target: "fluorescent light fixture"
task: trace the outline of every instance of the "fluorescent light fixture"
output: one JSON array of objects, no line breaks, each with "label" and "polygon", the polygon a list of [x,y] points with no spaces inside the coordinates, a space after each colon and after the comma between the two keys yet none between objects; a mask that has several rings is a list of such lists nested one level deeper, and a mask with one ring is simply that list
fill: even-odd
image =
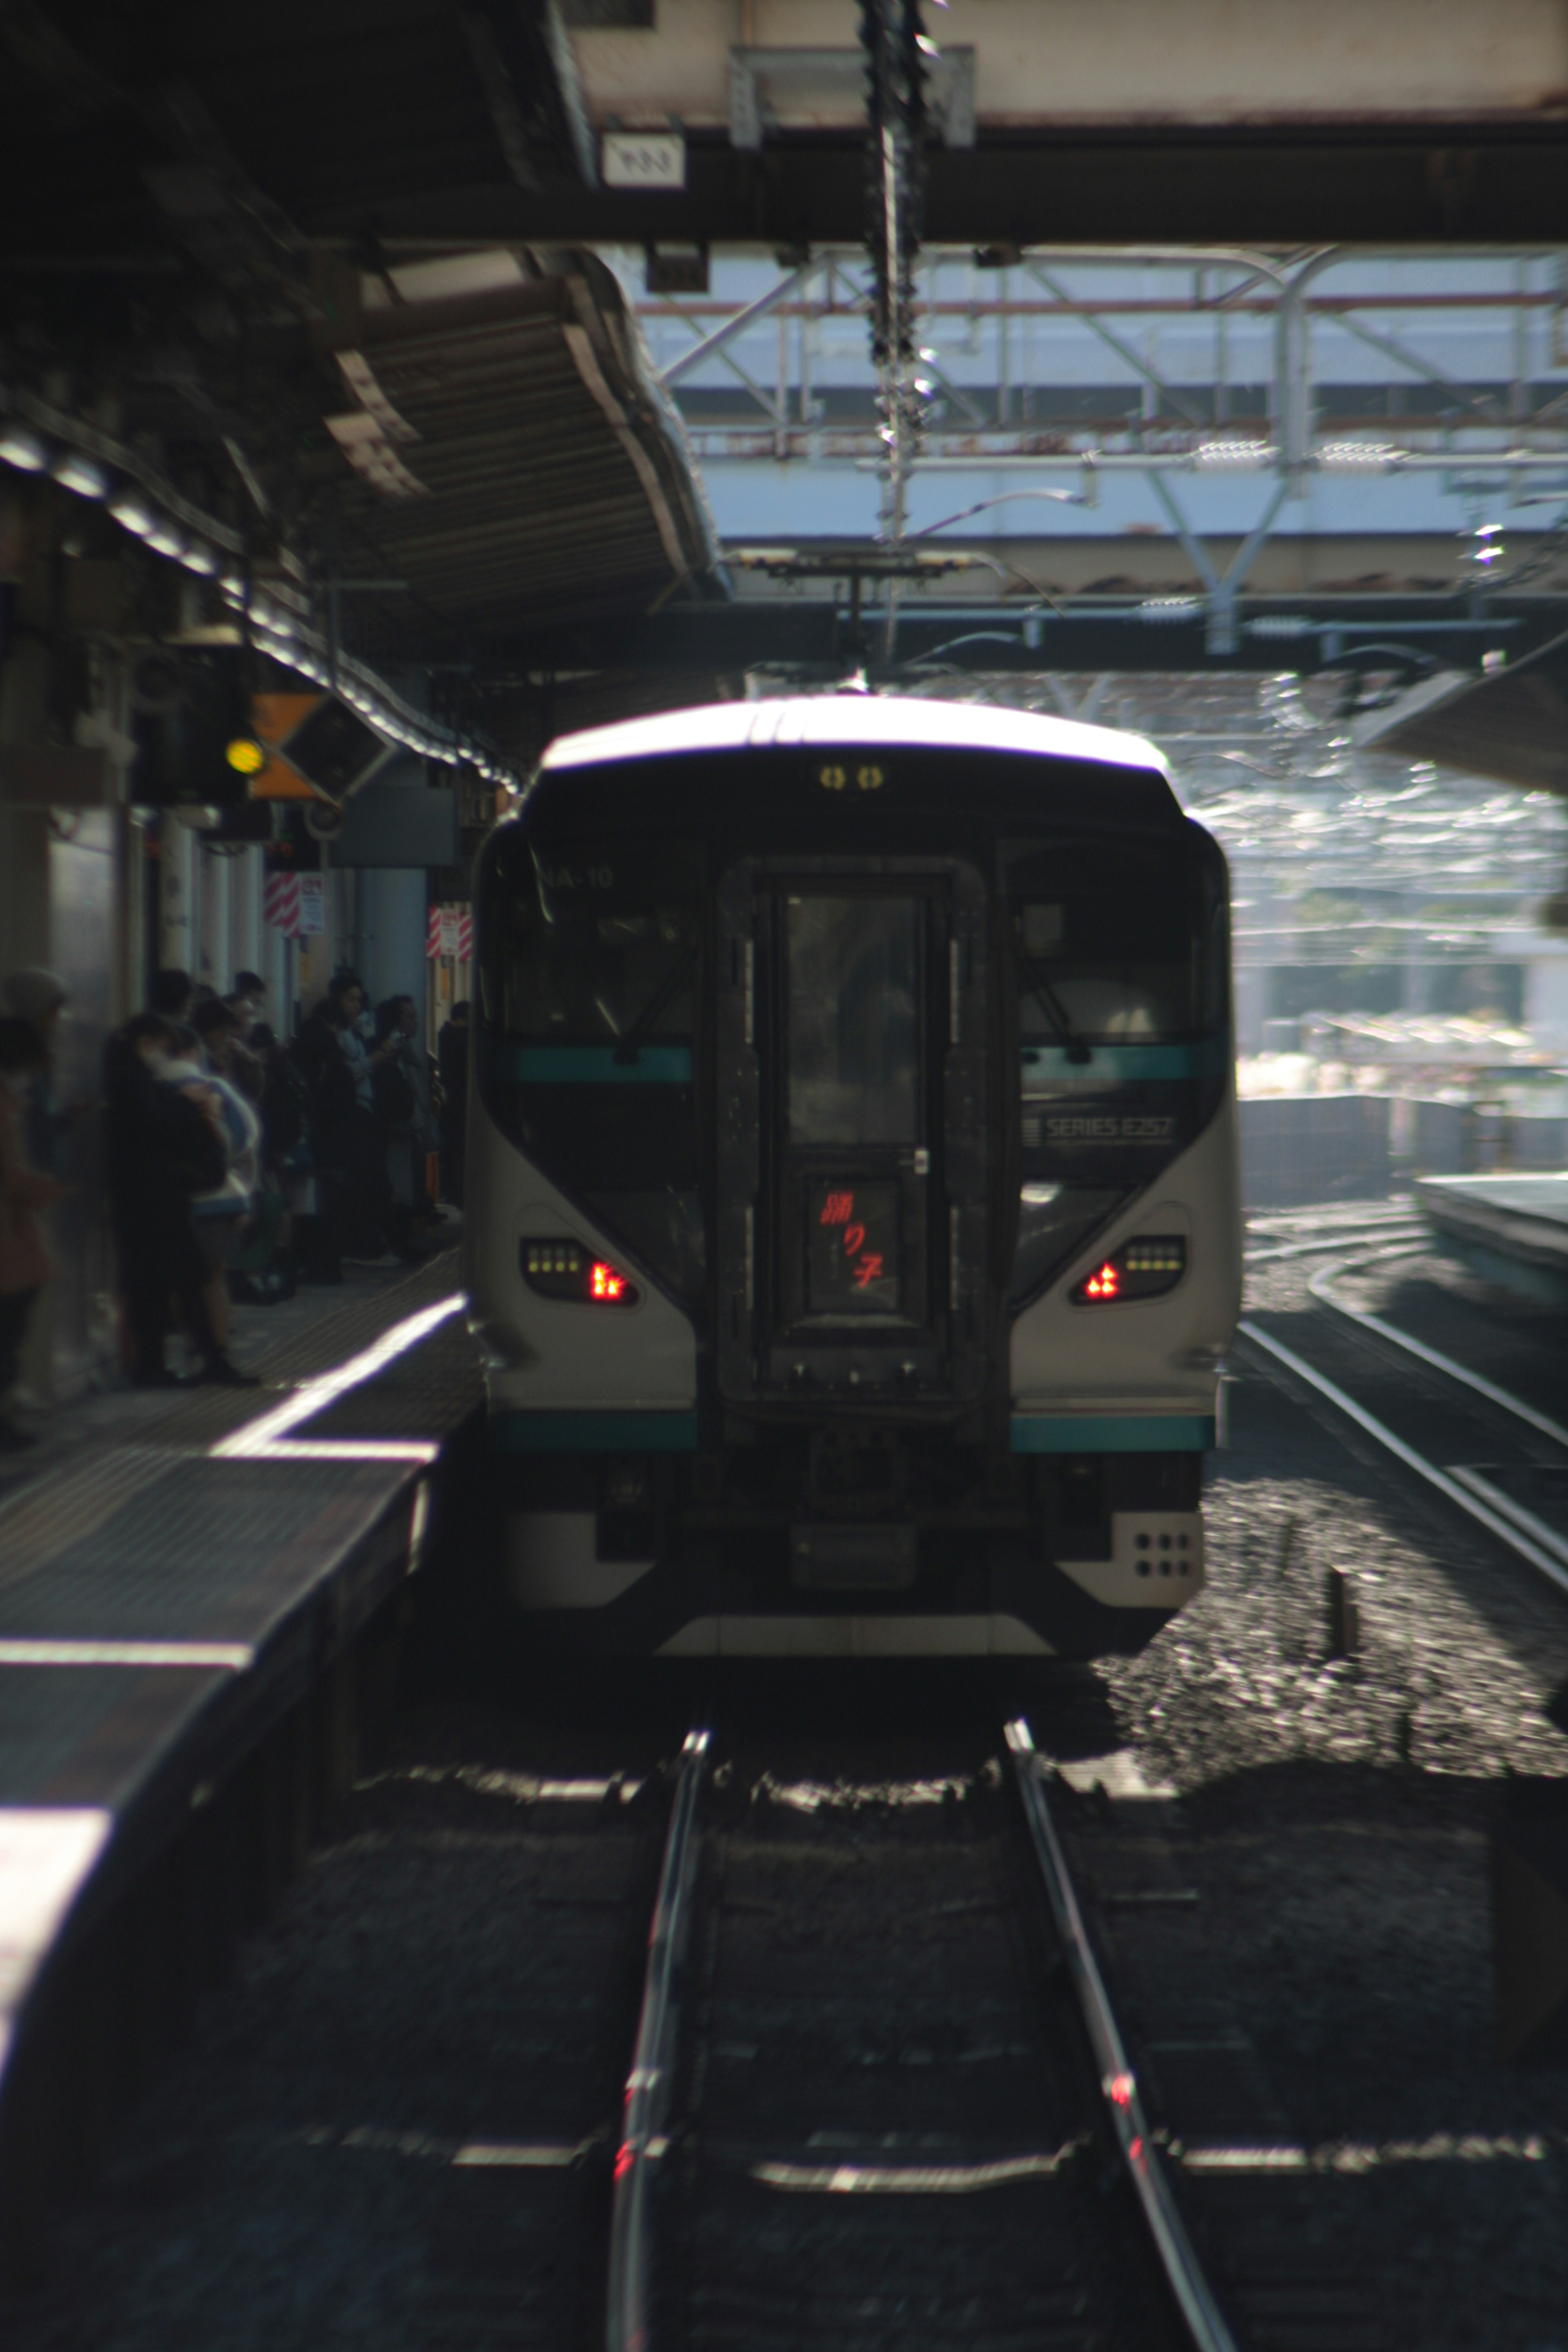
[{"label": "fluorescent light fixture", "polygon": [[1317,462],[1321,467],[1338,470],[1364,470],[1387,467],[1400,462],[1405,454],[1403,450],[1390,445],[1363,441],[1349,440],[1321,444],[1316,454]]},{"label": "fluorescent light fixture", "polygon": [[1273,445],[1263,441],[1226,437],[1200,445],[1194,453],[1197,465],[1206,470],[1257,471],[1271,464],[1276,455]]},{"label": "fluorescent light fixture", "polygon": [[37,436],[20,426],[11,425],[0,432],[0,460],[20,470],[37,472],[47,470],[48,454],[46,446]]},{"label": "fluorescent light fixture", "polygon": [[155,518],[140,498],[131,490],[121,490],[109,501],[109,512],[121,526],[138,536],[146,538],[157,528]]},{"label": "fluorescent light fixture", "polygon": [[1244,625],[1246,635],[1261,639],[1299,639],[1313,635],[1317,625],[1308,616],[1286,614],[1262,614],[1247,621]]},{"label": "fluorescent light fixture", "polygon": [[1202,600],[1185,595],[1145,599],[1135,608],[1136,617],[1146,623],[1169,624],[1187,621],[1196,616],[1202,609]]},{"label": "fluorescent light fixture", "polygon": [[103,468],[78,453],[68,450],[57,457],[51,469],[55,479],[75,494],[95,499],[107,499],[110,480]]},{"label": "fluorescent light fixture", "polygon": [[185,543],[183,537],[160,518],[153,530],[145,534],[146,543],[157,552],[177,558],[185,552]]},{"label": "fluorescent light fixture", "polygon": [[250,1645],[196,1642],[76,1639],[0,1639],[0,1666],[126,1666],[135,1668],[180,1668],[242,1672],[253,1665],[256,1653]]},{"label": "fluorescent light fixture", "polygon": [[218,561],[211,550],[197,543],[184,551],[178,559],[184,567],[196,573],[210,577],[217,575]]}]

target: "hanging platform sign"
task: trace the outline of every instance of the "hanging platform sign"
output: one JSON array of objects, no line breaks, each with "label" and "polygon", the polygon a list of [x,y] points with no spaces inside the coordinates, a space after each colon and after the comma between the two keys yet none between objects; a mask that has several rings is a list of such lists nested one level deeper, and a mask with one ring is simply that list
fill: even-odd
[{"label": "hanging platform sign", "polygon": [[449,958],[465,962],[471,961],[473,953],[473,919],[470,907],[460,903],[431,907],[429,911],[426,953],[431,960]]},{"label": "hanging platform sign", "polygon": [[325,912],[325,877],[318,874],[300,874],[297,878],[300,895],[297,937],[322,935],[326,929]]}]

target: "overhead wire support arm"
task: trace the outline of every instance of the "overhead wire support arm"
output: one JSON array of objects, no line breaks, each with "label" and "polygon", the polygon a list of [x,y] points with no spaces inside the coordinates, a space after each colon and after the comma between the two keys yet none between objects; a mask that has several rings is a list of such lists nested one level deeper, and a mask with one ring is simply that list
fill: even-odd
[{"label": "overhead wire support arm", "polygon": [[1074,304],[1072,296],[1055,277],[1030,259],[1026,265],[1028,275],[1062,305],[1077,310],[1086,327],[1157,394],[1160,399],[1168,403],[1174,411],[1194,425],[1204,428],[1211,422],[1197,404],[1165,382],[1131,344],[1100,320]]},{"label": "overhead wire support arm", "polygon": [[822,257],[797,267],[763,293],[685,352],[656,372],[660,384],[668,389],[710,357],[722,352],[729,342],[811,280],[826,264]]},{"label": "overhead wire support arm", "polygon": [[1342,309],[1332,313],[1332,324],[1381,354],[1394,360],[1417,376],[1451,394],[1455,408],[1468,408],[1482,422],[1495,426],[1506,421],[1495,400],[1472,392],[1397,338],[1370,325]]}]

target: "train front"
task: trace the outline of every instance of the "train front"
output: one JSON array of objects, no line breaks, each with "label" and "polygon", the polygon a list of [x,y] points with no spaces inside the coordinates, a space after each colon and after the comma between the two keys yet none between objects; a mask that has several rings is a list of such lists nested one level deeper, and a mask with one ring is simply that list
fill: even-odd
[{"label": "train front", "polygon": [[680,713],[558,741],[519,815],[496,828],[481,861],[466,1246],[471,1317],[489,1361],[490,1460],[500,1489],[507,1589],[539,1636],[637,1654],[1096,1654],[1139,1648],[1203,1583],[1202,1456],[1215,1441],[1218,1366],[1239,1309],[1240,1256],[1226,866],[1214,841],[1183,815],[1151,747],[1108,731],[946,704],[827,698]]}]

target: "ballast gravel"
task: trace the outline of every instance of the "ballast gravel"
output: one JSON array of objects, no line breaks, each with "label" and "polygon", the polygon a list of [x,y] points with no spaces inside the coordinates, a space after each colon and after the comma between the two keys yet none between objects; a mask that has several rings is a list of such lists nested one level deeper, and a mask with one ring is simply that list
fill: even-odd
[{"label": "ballast gravel", "polygon": [[[1179,1792],[1168,1815],[1178,1874],[1195,1887],[1217,1988],[1257,2052],[1283,2126],[1256,2135],[1301,2169],[1269,2185],[1264,2163],[1188,2190],[1216,2231],[1251,2232],[1355,2275],[1369,2287],[1395,2352],[1568,2352],[1568,2067],[1506,2064],[1498,2055],[1488,1843],[1513,1775],[1568,1782],[1568,1597],[1468,1523],[1327,1405],[1241,1347],[1228,1399],[1231,1444],[1213,1458],[1207,1496],[1208,1589],[1143,1654],[1101,1667],[1118,1720],[1148,1780]],[[1447,1350],[1543,1399],[1562,1320],[1502,1297],[1434,1261],[1426,1305]],[[1283,1336],[1309,1310],[1308,1267],[1285,1261],[1249,1280],[1249,1309]],[[1419,1265],[1356,1292],[1373,1310],[1416,1319],[1423,1307]],[[1357,1655],[1332,1656],[1327,1585],[1339,1570],[1360,1614]]]}]

